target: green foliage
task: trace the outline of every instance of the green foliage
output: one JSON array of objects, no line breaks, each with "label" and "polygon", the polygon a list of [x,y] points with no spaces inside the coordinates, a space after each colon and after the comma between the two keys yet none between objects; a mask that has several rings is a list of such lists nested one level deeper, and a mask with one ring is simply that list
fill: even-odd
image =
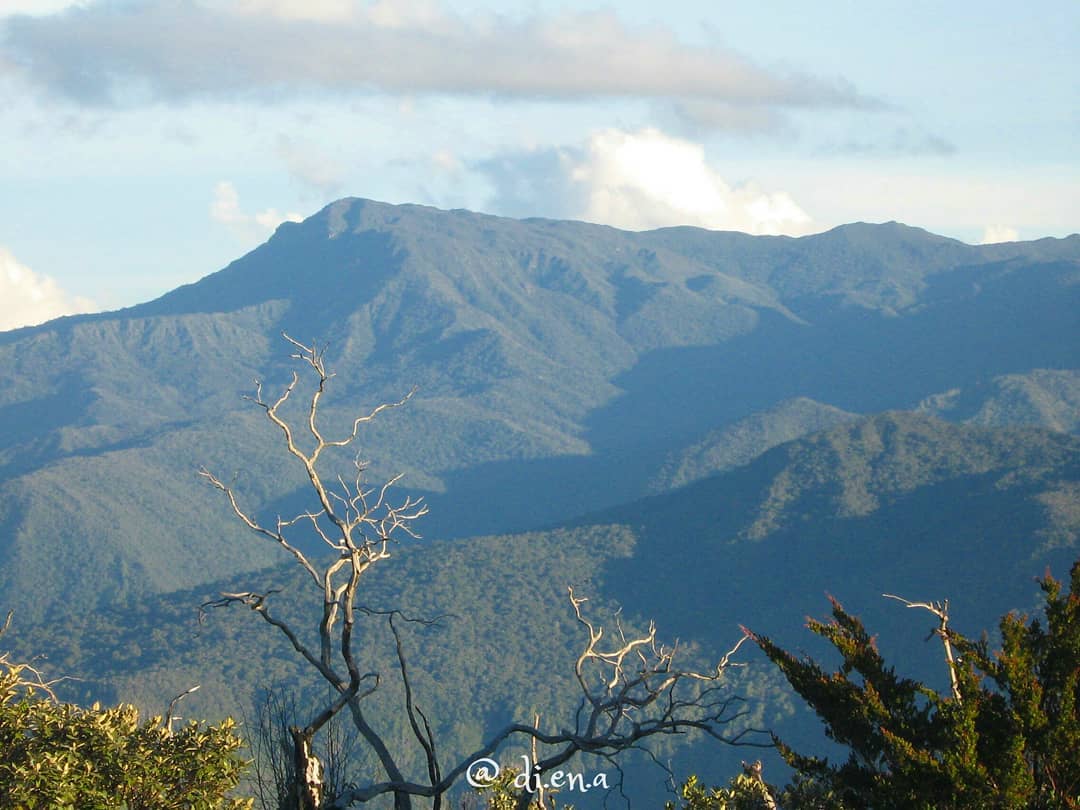
[{"label": "green foliage", "polygon": [[1080,560],[1072,566],[1070,592],[1063,594],[1061,584],[1048,574],[1040,582],[1046,598],[1045,623],[1010,613],[1001,619],[1002,648],[995,656],[989,653],[986,641],[973,642],[961,639],[958,645],[969,662],[964,675],[970,680],[972,666],[992,680],[995,690],[978,690],[978,732],[993,744],[984,754],[1006,775],[1013,792],[1029,797],[1027,806],[1080,808]]},{"label": "green foliage", "polygon": [[[503,767],[497,777],[488,784],[474,789],[484,802],[483,806],[485,810],[515,810],[523,789],[514,785],[521,771],[512,767]],[[529,804],[529,810],[539,810],[540,806],[536,800]]]},{"label": "green foliage", "polygon": [[781,791],[763,780],[761,773],[761,761],[752,765],[742,762],[743,772],[731,778],[726,786],[707,788],[692,774],[679,790],[682,803],[666,802],[666,810],[776,810],[782,808],[809,810],[843,810],[843,806],[838,800],[834,792],[821,782],[796,773],[794,781]]},{"label": "green foliage", "polygon": [[665,810],[775,810],[782,807],[791,810],[844,810],[844,806],[838,799],[834,791],[819,781],[797,773],[792,783],[781,790],[746,771],[744,762],[744,772],[731,778],[725,788],[714,787],[707,788],[699,782],[697,776],[690,776],[680,790],[681,803],[667,802]]},{"label": "green foliage", "polygon": [[680,791],[681,805],[670,802],[666,803],[666,810],[762,810],[769,807],[768,788],[764,783],[743,772],[732,778],[726,787],[722,788],[717,787],[707,788],[701,784],[696,776],[690,776]]},{"label": "green foliage", "polygon": [[129,704],[103,710],[97,703],[88,709],[53,701],[48,689],[24,678],[27,668],[0,660],[0,807],[31,810],[38,808],[93,810],[122,807],[128,810],[206,810],[251,808],[250,800],[224,798],[236,785],[245,762],[236,754],[242,743],[230,719],[211,727],[193,722],[171,733],[157,716],[141,723],[138,710]]},{"label": "green foliage", "polygon": [[[436,627],[408,629],[405,634],[409,660],[430,662],[430,669],[417,667],[413,673],[415,692],[443,738],[442,753],[449,760],[473,750],[482,742],[485,729],[498,728],[518,716],[553,715],[581,694],[572,672],[582,635],[566,600],[566,584],[599,579],[605,561],[631,552],[634,536],[627,527],[606,527],[475,539],[467,544],[406,542],[394,548],[393,565],[370,569],[365,593],[366,603],[379,608],[396,605],[411,615],[446,615]],[[52,667],[98,679],[98,683],[68,682],[57,686],[64,698],[84,703],[121,699],[141,705],[159,705],[197,680],[203,687],[184,702],[186,713],[207,719],[248,712],[259,697],[252,685],[273,684],[296,694],[298,700],[325,698],[325,692],[309,693],[310,679],[288,642],[259,623],[216,610],[199,622],[194,607],[217,593],[260,582],[284,589],[271,602],[281,618],[297,627],[317,626],[321,604],[309,605],[301,598],[311,579],[291,561],[257,576],[225,580],[198,591],[180,592],[168,598],[134,601],[126,607],[57,614],[52,624],[13,634],[12,645],[24,659],[38,649],[48,649]],[[412,739],[406,718],[401,715],[399,686],[387,677],[379,690],[384,700],[367,708],[372,723],[390,739]],[[395,661],[393,640],[384,624],[360,620],[356,629],[373,661]],[[615,611],[615,604],[598,596],[590,602],[599,611]],[[68,646],[75,637],[85,640],[81,652]],[[136,642],[141,647],[138,657],[129,648]],[[71,628],[60,637],[57,627]],[[100,686],[115,683],[115,692]]]},{"label": "green foliage", "polygon": [[809,621],[809,629],[831,642],[844,659],[839,671],[828,673],[810,658],[797,658],[763,636],[753,638],[824,722],[827,736],[849,749],[848,759],[840,764],[798,753],[777,738],[776,745],[786,761],[805,778],[835,793],[844,808],[958,808],[979,807],[1049,809],[1080,807],[1080,560],[1072,566],[1071,593],[1063,595],[1061,585],[1048,574],[1040,582],[1045,595],[1045,622],[1010,613],[1001,619],[1002,650],[992,655],[985,639],[975,642],[949,629],[948,637],[962,656],[956,664],[957,694],[942,695],[917,681],[900,677],[884,661],[862,623],[834,601],[832,622]]}]

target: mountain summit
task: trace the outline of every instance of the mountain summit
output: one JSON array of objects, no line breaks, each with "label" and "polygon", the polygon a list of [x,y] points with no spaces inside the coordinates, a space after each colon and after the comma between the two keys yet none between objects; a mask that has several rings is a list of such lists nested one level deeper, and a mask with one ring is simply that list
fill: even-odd
[{"label": "mountain summit", "polygon": [[[118,312],[69,318],[0,335],[0,588],[5,603],[41,613],[58,594],[92,604],[129,595],[187,587],[269,562],[273,550],[252,544],[216,509],[194,473],[201,464],[235,473],[253,508],[286,511],[303,480],[282,464],[275,437],[241,399],[258,376],[270,390],[287,380],[286,349],[279,332],[328,344],[328,365],[338,372],[326,400],[328,424],[419,387],[410,405],[379,420],[363,438],[374,477],[404,470],[407,484],[432,502],[427,534],[434,538],[534,528],[655,492],[662,470],[742,421],[776,411],[784,440],[821,426],[780,405],[811,400],[819,412],[861,414],[915,407],[957,390],[977,399],[1006,379],[1065,377],[1038,396],[1067,397],[1080,362],[1080,238],[974,247],[896,223],[856,224],[797,239],[675,228],[639,233],[575,222],[522,220],[346,198],[300,223],[284,223],[269,241],[219,272],[153,301]],[[1056,414],[1057,425],[1071,424],[1061,399],[1011,414]],[[755,457],[754,440],[740,450],[742,462]]]}]

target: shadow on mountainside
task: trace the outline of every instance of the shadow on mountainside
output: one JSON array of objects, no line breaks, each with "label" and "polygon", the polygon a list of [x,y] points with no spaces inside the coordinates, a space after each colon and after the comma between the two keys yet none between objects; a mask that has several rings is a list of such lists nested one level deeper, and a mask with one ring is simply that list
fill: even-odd
[{"label": "shadow on mountainside", "polygon": [[481,464],[446,475],[447,493],[430,495],[432,536],[454,537],[525,530],[608,507],[646,495],[649,480],[671,451],[688,446],[704,433],[800,395],[853,412],[866,413],[914,407],[921,399],[945,388],[971,386],[995,376],[1038,368],[1064,368],[1080,366],[1080,344],[1060,341],[1055,336],[1080,333],[1080,286],[1063,286],[1059,276],[1072,270],[1064,264],[1017,273],[1004,266],[970,268],[933,280],[919,309],[899,316],[808,300],[795,309],[810,323],[802,325],[769,311],[761,311],[758,329],[714,346],[659,350],[645,355],[637,365],[614,381],[624,393],[588,417],[586,437],[593,454]]}]

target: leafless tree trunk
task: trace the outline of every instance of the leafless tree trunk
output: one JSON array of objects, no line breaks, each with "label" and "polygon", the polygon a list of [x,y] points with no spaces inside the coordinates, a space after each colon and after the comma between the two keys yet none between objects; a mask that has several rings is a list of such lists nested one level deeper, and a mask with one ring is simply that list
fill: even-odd
[{"label": "leafless tree trunk", "polygon": [[199,690],[202,686],[196,685],[173,697],[169,704],[163,723],[164,727],[168,733],[172,734],[172,726],[175,721],[184,719],[174,714],[178,703],[189,695]]},{"label": "leafless tree trunk", "polygon": [[911,602],[901,597],[891,594],[883,594],[884,597],[898,601],[910,608],[919,608],[927,610],[938,618],[940,624],[930,635],[938,635],[942,641],[944,653],[948,668],[952,696],[957,702],[961,702],[961,696],[958,679],[956,672],[956,664],[948,629],[949,613],[949,603],[947,599],[940,602]]},{"label": "leafless tree trunk", "polygon": [[323,800],[323,765],[312,750],[312,740],[315,733],[308,728],[302,729],[294,725],[290,727],[289,731],[293,741],[293,750],[294,754],[293,771],[295,775],[295,797],[298,810],[320,810]]},{"label": "leafless tree trunk", "polygon": [[[296,810],[295,743],[291,731],[310,703],[282,685],[262,689],[255,703],[253,715],[244,714],[243,727],[247,729],[247,736],[254,774],[252,788],[256,795],[256,806],[266,810]],[[364,765],[364,759],[357,750],[358,736],[348,716],[343,713],[329,721],[320,733],[321,740],[313,739],[312,744],[320,743],[316,754],[322,766],[323,801],[345,789],[348,774]]]},{"label": "leafless tree trunk", "polygon": [[[317,507],[288,519],[278,518],[270,528],[241,507],[233,490],[205,468],[199,474],[225,495],[235,515],[252,531],[282,547],[307,572],[321,596],[322,612],[318,629],[319,649],[308,648],[295,630],[272,613],[267,600],[273,592],[226,593],[203,608],[243,603],[277,629],[331,688],[331,698],[306,726],[290,728],[301,808],[342,808],[391,793],[396,810],[409,810],[413,797],[425,797],[438,810],[445,794],[476,760],[489,757],[512,738],[522,738],[555,750],[536,762],[542,772],[560,766],[582,752],[611,759],[654,735],[680,734],[694,729],[725,742],[747,744],[748,730],[728,737],[726,727],[739,716],[737,698],[722,692],[721,683],[725,667],[743,639],[709,673],[681,670],[676,664],[677,648],[658,643],[654,625],[643,635],[628,638],[619,625],[610,644],[604,645],[604,629],[593,625],[581,610],[586,600],[569,591],[570,604],[587,640],[574,668],[582,696],[572,723],[546,732],[536,724],[511,723],[453,767],[444,770],[429,720],[416,702],[399,623],[413,621],[398,611],[375,612],[356,604],[362,576],[372,566],[390,558],[391,543],[401,535],[419,537],[412,526],[428,509],[421,501],[406,497],[395,505],[389,496],[400,475],[375,488],[363,481],[365,465],[357,459],[353,479],[326,483],[318,465],[325,451],[350,446],[357,438],[360,428],[384,410],[404,404],[413,393],[394,403],[382,404],[353,421],[351,433],[333,441],[324,436],[318,422],[319,405],[331,376],[324,367],[323,350],[286,338],[297,351],[293,354],[318,380],[307,406],[303,439],[279,412],[299,386],[298,373],[274,401],[264,400],[262,384],[256,380],[256,394],[251,400],[281,433],[287,450],[305,470]],[[396,643],[397,673],[404,690],[403,713],[426,766],[422,781],[408,779],[386,742],[370,725],[364,713],[364,701],[379,689],[380,675],[374,671],[363,673],[352,643],[357,614],[385,619]],[[386,775],[384,781],[351,787],[334,797],[323,797],[323,770],[310,745],[316,734],[343,709],[347,709],[361,738],[370,746]],[[323,566],[301,551],[291,537],[303,525],[328,548],[332,559]]]}]

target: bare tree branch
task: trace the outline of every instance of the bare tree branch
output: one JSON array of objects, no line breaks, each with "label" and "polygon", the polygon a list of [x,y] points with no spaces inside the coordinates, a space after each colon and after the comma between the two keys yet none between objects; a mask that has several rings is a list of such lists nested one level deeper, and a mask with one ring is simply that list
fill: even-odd
[{"label": "bare tree branch", "polygon": [[948,621],[949,617],[949,603],[947,599],[939,602],[913,602],[892,594],[883,594],[883,597],[895,600],[904,604],[909,608],[920,608],[928,611],[939,619],[939,627],[932,631],[931,636],[936,634],[941,638],[948,667],[952,696],[958,703],[962,701],[956,668],[956,664],[949,635]]},{"label": "bare tree branch", "polygon": [[[401,406],[413,396],[415,388],[396,402],[381,404],[353,420],[350,433],[339,440],[326,438],[319,424],[319,407],[331,377],[324,364],[325,347],[303,344],[284,334],[297,359],[316,379],[306,410],[303,442],[280,410],[299,390],[300,376],[296,371],[276,399],[266,399],[261,381],[250,399],[282,434],[287,451],[302,466],[319,507],[266,523],[242,507],[233,489],[204,467],[199,473],[212,487],[223,492],[234,515],[252,532],[275,543],[295,559],[321,592],[322,611],[318,624],[318,650],[304,643],[294,628],[271,613],[267,599],[277,591],[226,593],[201,605],[200,616],[210,608],[244,604],[281,633],[330,688],[330,695],[305,726],[290,725],[296,800],[300,809],[342,808],[390,793],[396,810],[410,810],[413,797],[425,797],[438,810],[444,795],[476,760],[488,757],[515,737],[552,750],[537,763],[541,770],[554,768],[585,752],[607,758],[640,747],[649,737],[699,732],[731,744],[772,745],[754,741],[752,728],[728,735],[731,724],[742,716],[739,699],[725,691],[722,682],[727,666],[746,638],[741,638],[710,672],[682,669],[677,662],[678,646],[659,644],[653,623],[644,634],[628,635],[618,617],[609,636],[582,611],[587,600],[569,589],[570,606],[586,638],[573,670],[582,696],[569,727],[542,729],[538,715],[532,724],[509,723],[466,758],[444,770],[430,721],[418,704],[399,623],[433,624],[436,620],[410,618],[398,610],[376,611],[356,603],[362,577],[371,566],[390,558],[390,543],[402,535],[419,538],[413,524],[428,512],[424,501],[407,496],[395,504],[391,497],[400,474],[375,487],[364,482],[367,465],[356,455],[352,481],[338,475],[328,484],[317,464],[327,449],[347,447],[358,438],[360,427],[387,409]],[[385,617],[395,645],[397,670],[404,691],[404,716],[424,759],[426,774],[421,782],[406,778],[399,760],[409,752],[393,752],[365,716],[362,703],[379,688],[380,676],[374,671],[362,674],[353,641],[357,615]],[[349,787],[336,796],[324,796],[323,769],[311,745],[316,733],[346,708],[361,738],[370,746],[387,778],[366,785]],[[309,529],[334,556],[323,564],[302,552],[294,532]]]},{"label": "bare tree branch", "polygon": [[183,699],[201,688],[201,685],[195,685],[174,697],[169,703],[163,725],[167,733],[172,734],[172,725],[174,721],[183,719],[174,714],[177,703]]},{"label": "bare tree branch", "polygon": [[[576,669],[587,711],[578,713],[574,727],[545,732],[535,724],[510,723],[444,775],[440,781],[425,783],[388,781],[346,791],[328,806],[342,808],[399,790],[414,796],[439,797],[451,787],[474,761],[489,757],[515,736],[556,748],[555,752],[536,763],[542,772],[553,770],[583,752],[608,757],[639,747],[640,742],[657,735],[676,735],[695,730],[727,743],[768,748],[773,744],[746,739],[762,731],[748,728],[728,736],[726,728],[746,714],[735,709],[742,703],[737,696],[720,694],[726,663],[747,639],[744,635],[722,659],[714,671],[704,673],[679,669],[675,664],[675,648],[657,644],[653,625],[643,637],[620,638],[615,647],[599,648],[605,632],[582,614],[581,605],[587,601],[570,590],[571,605],[589,637]],[[633,652],[647,651],[634,667],[627,660]]]},{"label": "bare tree branch", "polygon": [[[41,693],[54,703],[59,702],[53,688],[58,684],[70,680],[78,681],[82,679],[69,676],[60,677],[52,679],[46,679],[43,673],[30,663],[16,663],[11,661],[9,652],[2,652],[0,656],[0,670],[4,670],[14,676],[14,686],[29,695]],[[4,635],[10,628],[15,610],[9,610],[0,631],[0,636]],[[23,673],[29,674],[27,678]]]}]

